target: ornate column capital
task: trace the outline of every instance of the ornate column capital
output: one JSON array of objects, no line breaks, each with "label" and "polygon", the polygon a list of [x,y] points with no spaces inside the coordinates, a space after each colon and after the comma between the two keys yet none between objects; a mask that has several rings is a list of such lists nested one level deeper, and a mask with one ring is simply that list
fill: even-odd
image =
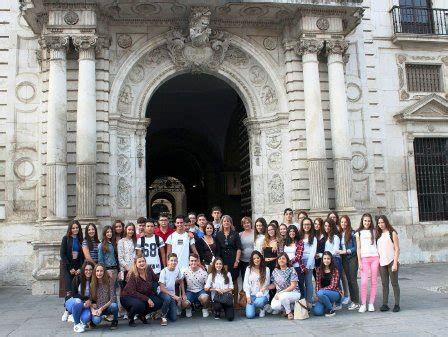
[{"label": "ornate column capital", "polygon": [[299,39],[295,47],[295,51],[298,55],[313,54],[317,54],[322,50],[324,46],[324,42],[323,40],[315,39]]},{"label": "ornate column capital", "polygon": [[42,35],[38,41],[41,48],[50,50],[50,60],[66,60],[66,51],[69,45],[69,36],[46,35]]},{"label": "ornate column capital", "polygon": [[328,55],[336,54],[337,55],[344,55],[347,50],[349,45],[347,41],[342,39],[340,40],[327,40],[326,43],[326,51]]},{"label": "ornate column capital", "polygon": [[90,60],[94,60],[95,58],[95,48],[97,45],[98,37],[95,35],[87,35],[85,36],[75,36],[72,38],[75,48],[79,53],[79,60],[83,60],[85,59]]}]

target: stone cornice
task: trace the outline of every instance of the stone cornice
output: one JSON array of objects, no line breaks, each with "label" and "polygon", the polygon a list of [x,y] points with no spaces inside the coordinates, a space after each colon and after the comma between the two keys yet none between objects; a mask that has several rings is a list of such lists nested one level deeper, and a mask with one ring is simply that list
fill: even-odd
[{"label": "stone cornice", "polygon": [[149,118],[138,118],[130,117],[122,115],[119,116],[115,115],[111,115],[109,118],[110,129],[115,130],[119,129],[132,130],[137,133],[140,131],[145,131],[150,123],[151,119]]}]

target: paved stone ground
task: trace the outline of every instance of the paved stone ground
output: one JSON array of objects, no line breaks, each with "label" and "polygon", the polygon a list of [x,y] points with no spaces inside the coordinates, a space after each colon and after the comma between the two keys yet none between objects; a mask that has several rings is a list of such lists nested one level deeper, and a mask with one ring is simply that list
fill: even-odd
[{"label": "paved stone ground", "polygon": [[[211,318],[204,319],[198,315],[190,319],[182,318],[165,328],[154,322],[147,326],[139,325],[134,328],[129,328],[126,321],[119,321],[119,330],[111,331],[104,324],[92,331],[86,331],[87,336],[147,336],[151,335],[180,336],[265,336],[269,335],[284,336],[357,336],[373,334],[377,336],[448,336],[448,264],[404,265],[400,273],[400,283],[402,295],[401,313],[379,312],[362,314],[345,310],[338,311],[336,316],[331,318],[313,317],[305,321],[289,321],[282,317],[269,315],[262,319],[249,320],[239,316],[233,323],[222,320],[216,321]],[[52,296],[31,296],[30,291],[20,287],[6,287],[0,289],[0,336],[53,336],[73,336],[72,324],[61,322],[62,306],[62,299]],[[377,310],[381,303],[381,287],[380,282],[376,306]]]}]

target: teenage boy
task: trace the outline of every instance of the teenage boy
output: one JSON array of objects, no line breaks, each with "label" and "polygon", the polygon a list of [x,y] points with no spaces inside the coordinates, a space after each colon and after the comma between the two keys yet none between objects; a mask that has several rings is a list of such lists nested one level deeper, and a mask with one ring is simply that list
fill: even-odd
[{"label": "teenage boy", "polygon": [[197,217],[198,228],[197,229],[195,235],[196,238],[201,239],[205,234],[205,228],[207,224],[207,219],[205,215],[205,214],[200,213]]},{"label": "teenage boy", "polygon": [[209,317],[208,307],[210,302],[208,293],[204,289],[208,275],[206,271],[200,267],[199,260],[199,256],[193,253],[189,256],[189,267],[182,271],[186,284],[186,301],[182,302],[182,307],[186,309],[186,317],[192,317],[192,305],[202,305],[202,313],[204,318]]},{"label": "teenage boy", "polygon": [[155,226],[155,221],[152,219],[147,219],[146,221],[144,233],[145,235],[139,238],[136,245],[136,250],[141,251],[146,260],[147,264],[151,267],[155,274],[159,275],[164,265],[166,267],[166,249],[164,240],[160,237],[154,234]]},{"label": "teenage boy", "polygon": [[291,225],[297,226],[295,227],[299,230],[300,230],[300,226],[299,223],[295,222],[293,222],[293,215],[294,213],[292,209],[290,208],[286,208],[284,211],[284,224],[286,224],[288,228]]},{"label": "teenage boy", "polygon": [[166,241],[167,249],[167,256],[174,252],[177,256],[178,260],[178,265],[181,270],[188,267],[189,263],[189,256],[191,252],[198,254],[195,246],[195,242],[194,238],[190,238],[188,233],[185,231],[185,227],[184,216],[178,215],[175,220],[176,231],[170,235]]},{"label": "teenage boy", "polygon": [[219,230],[220,226],[220,222],[222,215],[222,211],[220,207],[218,206],[214,206],[212,209],[211,215],[213,219],[214,233],[214,237]]},{"label": "teenage boy", "polygon": [[145,229],[146,219],[143,217],[139,217],[137,220],[137,230],[136,237],[139,238],[145,235]]},{"label": "teenage boy", "polygon": [[168,217],[164,215],[160,215],[159,218],[159,222],[158,220],[159,227],[155,228],[154,233],[156,235],[162,238],[165,243],[170,235],[175,232],[175,230],[169,226],[169,224]]}]

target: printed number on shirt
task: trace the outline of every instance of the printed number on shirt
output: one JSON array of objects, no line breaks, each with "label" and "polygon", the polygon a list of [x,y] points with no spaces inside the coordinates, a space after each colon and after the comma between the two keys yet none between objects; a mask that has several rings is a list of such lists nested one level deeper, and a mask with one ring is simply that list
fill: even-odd
[{"label": "printed number on shirt", "polygon": [[[145,242],[144,257],[148,257],[148,256],[152,257],[156,257],[157,255],[157,247],[156,243],[146,244]],[[149,247],[149,249],[147,248],[145,247]]]}]

